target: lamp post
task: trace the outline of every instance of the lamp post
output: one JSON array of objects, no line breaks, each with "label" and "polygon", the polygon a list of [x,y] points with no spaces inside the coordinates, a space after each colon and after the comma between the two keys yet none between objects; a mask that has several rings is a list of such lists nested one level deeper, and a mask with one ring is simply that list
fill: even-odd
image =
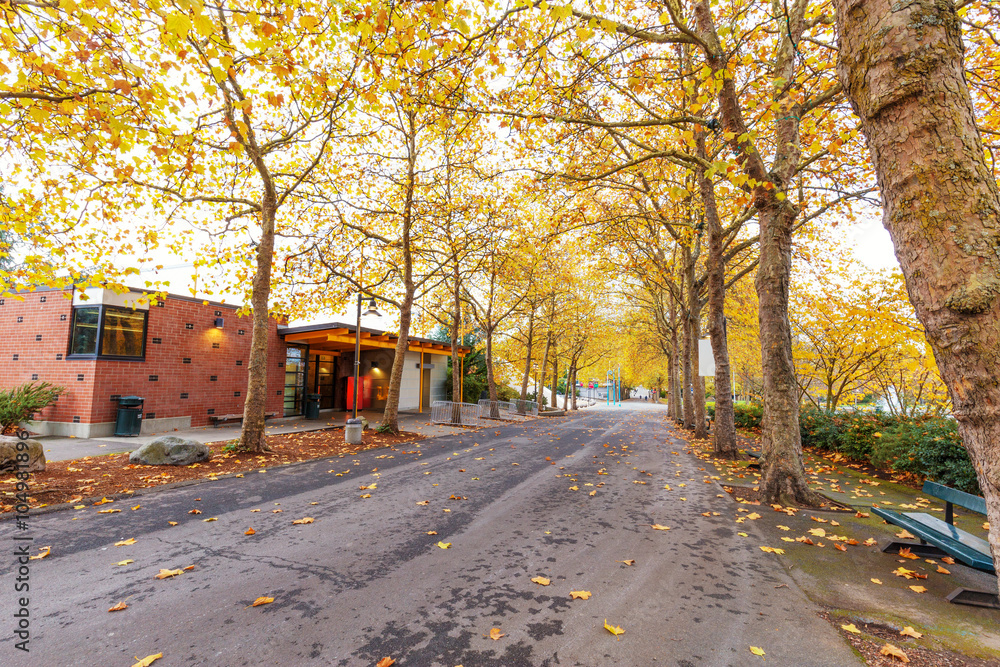
[{"label": "lamp post", "polygon": [[[362,422],[358,417],[360,366],[360,331],[362,312],[362,306],[364,298],[363,293],[359,293],[357,304],[356,337],[355,345],[353,418],[348,420],[345,430],[345,441],[350,444],[360,444],[362,437]],[[368,308],[363,315],[370,316],[379,316],[376,306],[375,298],[371,297],[368,304]]]}]

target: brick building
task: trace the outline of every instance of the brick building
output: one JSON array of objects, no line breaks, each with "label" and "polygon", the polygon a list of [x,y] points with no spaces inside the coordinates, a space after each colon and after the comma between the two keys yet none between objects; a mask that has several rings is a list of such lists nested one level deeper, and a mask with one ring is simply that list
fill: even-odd
[{"label": "brick building", "polygon": [[[243,414],[251,338],[250,318],[237,316],[238,307],[174,295],[152,305],[139,290],[120,295],[110,290],[88,289],[85,293],[41,289],[0,299],[0,387],[7,388],[34,380],[51,382],[67,389],[55,404],[38,413],[30,427],[35,433],[97,438],[113,434],[119,396],[134,395],[144,398],[142,433],[154,433],[210,424],[219,416]],[[335,323],[294,329],[271,319],[268,343],[267,412],[280,416],[302,415],[306,395],[319,394],[323,410],[347,410],[353,396],[354,326]],[[405,364],[400,410],[424,410],[442,395],[449,345],[412,337]],[[384,407],[384,386],[394,360],[395,337],[363,328],[361,408]]]}]

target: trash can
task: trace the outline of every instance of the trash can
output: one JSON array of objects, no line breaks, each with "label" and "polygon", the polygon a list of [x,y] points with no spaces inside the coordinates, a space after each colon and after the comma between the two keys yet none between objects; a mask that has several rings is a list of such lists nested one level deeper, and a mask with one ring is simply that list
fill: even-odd
[{"label": "trash can", "polygon": [[118,400],[118,405],[114,436],[135,436],[139,435],[141,428],[144,398],[136,396],[121,396]]},{"label": "trash can", "polygon": [[321,396],[320,394],[308,394],[305,407],[305,418],[311,420],[315,420],[319,419],[320,404]]}]

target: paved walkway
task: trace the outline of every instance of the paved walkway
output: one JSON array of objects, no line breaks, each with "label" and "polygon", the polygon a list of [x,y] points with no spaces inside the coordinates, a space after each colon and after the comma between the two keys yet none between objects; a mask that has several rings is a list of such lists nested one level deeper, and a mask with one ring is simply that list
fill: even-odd
[{"label": "paved walkway", "polygon": [[[56,436],[41,436],[36,439],[42,443],[47,460],[54,461],[74,459],[86,456],[99,456],[130,451],[163,435],[172,435],[205,443],[231,440],[239,437],[241,428],[238,421],[218,427],[208,426],[129,437],[106,437],[98,439],[91,439]],[[299,417],[268,420],[266,430],[268,435],[313,431],[342,427],[347,417],[347,413],[324,411],[319,420],[309,420]],[[400,413],[399,422],[402,430],[419,433],[429,437],[454,433],[463,429],[434,424],[430,422],[430,412],[421,413],[407,412]],[[373,425],[377,425],[382,419],[382,411],[363,411],[362,415]]]}]

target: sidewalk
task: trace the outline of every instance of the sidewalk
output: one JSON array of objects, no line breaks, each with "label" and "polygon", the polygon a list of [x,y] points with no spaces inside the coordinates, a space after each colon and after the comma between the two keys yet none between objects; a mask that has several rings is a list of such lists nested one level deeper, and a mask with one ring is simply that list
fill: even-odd
[{"label": "sidewalk", "polygon": [[[117,437],[111,436],[99,439],[89,439],[58,436],[40,436],[36,438],[43,446],[46,458],[50,461],[68,460],[89,456],[98,456],[131,451],[161,436],[171,435],[204,443],[232,440],[240,437],[241,427],[239,421],[218,427],[208,426],[128,437]],[[323,411],[319,420],[307,420],[302,417],[291,417],[268,420],[265,427],[267,435],[314,431],[335,428],[342,428],[349,413],[337,411]],[[402,412],[398,415],[401,430],[418,433],[427,437],[434,437],[453,433],[464,429],[438,425],[430,423],[430,412]],[[382,419],[382,411],[365,411],[361,413],[374,428]]]}]

